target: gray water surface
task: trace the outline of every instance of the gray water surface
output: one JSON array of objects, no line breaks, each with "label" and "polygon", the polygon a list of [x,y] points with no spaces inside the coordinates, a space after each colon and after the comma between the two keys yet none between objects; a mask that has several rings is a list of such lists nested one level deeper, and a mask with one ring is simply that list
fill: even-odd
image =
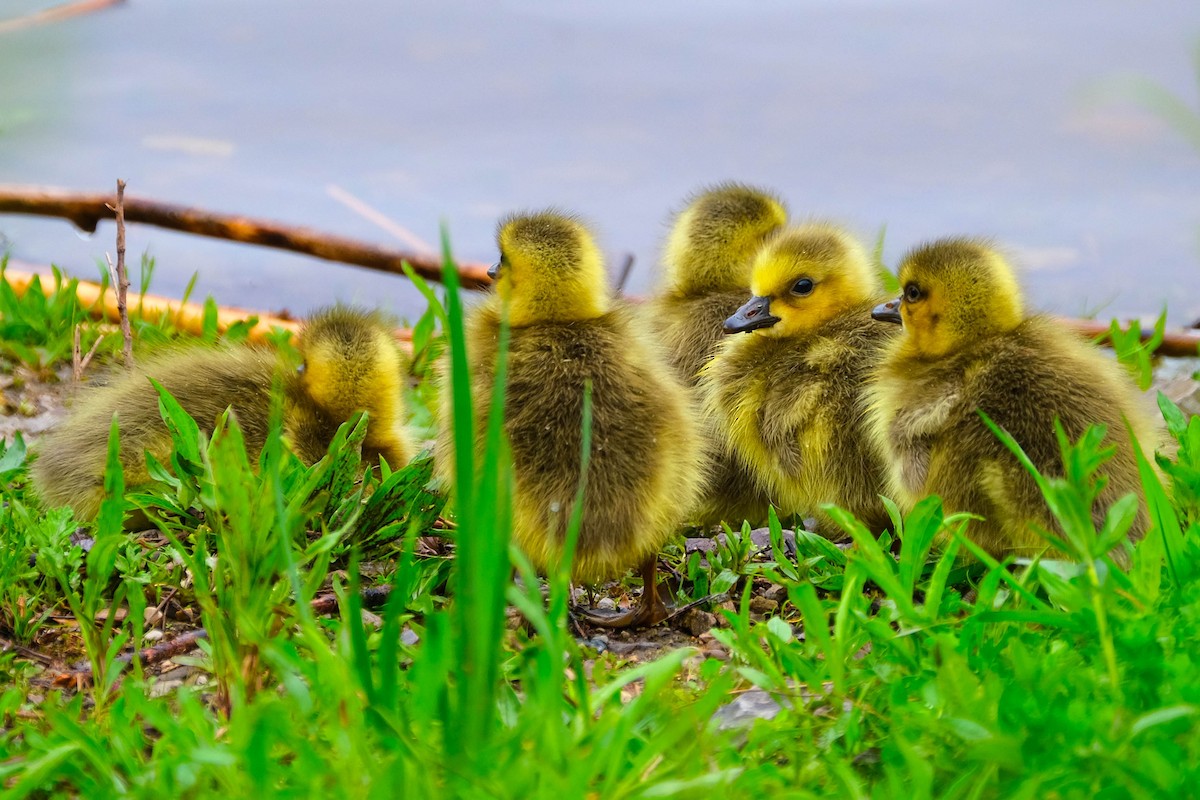
[{"label": "gray water surface", "polygon": [[[1200,316],[1200,155],[1160,119],[1132,104],[1097,95],[1104,82],[1120,74],[1145,75],[1200,106],[1192,52],[1200,38],[1200,3],[1179,2],[833,2],[440,2],[270,0],[131,0],[121,7],[57,24],[0,35],[0,180],[106,191],[120,177],[139,195],[316,227],[392,245],[398,241],[331,197],[328,186],[339,186],[432,243],[444,219],[459,257],[491,261],[496,218],[509,210],[555,205],[578,211],[595,224],[609,253],[634,252],[639,259],[630,290],[649,291],[670,212],[703,183],[734,178],[775,187],[798,216],[834,217],[872,239],[887,225],[885,256],[893,264],[909,246],[947,233],[992,235],[1022,263],[1033,304],[1064,313],[1155,315],[1166,302],[1178,323]],[[301,312],[336,299],[379,305],[412,316],[423,304],[407,281],[275,251],[216,242],[140,226],[130,228],[129,250],[158,258],[153,291],[177,295],[196,271],[199,291],[228,304]],[[111,223],[86,240],[61,221],[0,215],[0,230],[13,256],[90,276],[114,241]],[[0,20],[52,4],[0,0]]]}]

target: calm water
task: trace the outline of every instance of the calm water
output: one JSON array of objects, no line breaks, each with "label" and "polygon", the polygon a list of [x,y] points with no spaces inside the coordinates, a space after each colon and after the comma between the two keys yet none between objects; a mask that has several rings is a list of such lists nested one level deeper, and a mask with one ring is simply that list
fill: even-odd
[{"label": "calm water", "polygon": [[[102,190],[124,176],[132,193],[308,225],[391,244],[395,240],[329,196],[329,185],[340,186],[432,242],[445,219],[460,257],[491,260],[495,219],[507,210],[553,204],[577,210],[598,225],[607,249],[639,256],[632,289],[648,290],[670,210],[702,183],[733,178],[776,187],[797,215],[839,218],[872,239],[886,223],[889,262],[923,238],[955,233],[991,234],[1023,262],[1034,303],[1068,313],[1150,314],[1167,302],[1176,322],[1200,317],[1200,155],[1158,119],[1128,104],[1093,97],[1096,84],[1117,74],[1141,73],[1197,103],[1196,71],[1189,57],[1200,38],[1200,2],[1025,2],[760,2],[753,5],[709,2],[506,3],[278,0],[133,0],[114,10],[0,37],[0,180]],[[130,252],[150,251],[159,261],[154,290],[176,295],[198,270],[199,288],[226,303],[300,311],[338,298],[414,313],[421,302],[405,281],[291,255],[132,227]],[[83,240],[65,222],[0,216],[0,230],[13,256],[89,275],[112,241],[112,225]],[[0,19],[50,5],[51,1],[0,0]]]}]

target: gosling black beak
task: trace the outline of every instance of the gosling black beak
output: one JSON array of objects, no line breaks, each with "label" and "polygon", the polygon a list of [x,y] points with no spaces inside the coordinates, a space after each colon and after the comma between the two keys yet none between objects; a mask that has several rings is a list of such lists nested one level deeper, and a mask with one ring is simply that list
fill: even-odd
[{"label": "gosling black beak", "polygon": [[499,261],[488,268],[487,273],[488,277],[495,281],[498,277],[499,272],[501,265]]},{"label": "gosling black beak", "polygon": [[723,327],[725,333],[748,332],[773,326],[780,321],[779,317],[770,314],[770,298],[761,296],[754,296],[732,316],[726,320]]},{"label": "gosling black beak", "polygon": [[871,313],[872,318],[878,321],[893,322],[891,323],[902,324],[900,309],[901,298],[898,298],[876,306]]}]

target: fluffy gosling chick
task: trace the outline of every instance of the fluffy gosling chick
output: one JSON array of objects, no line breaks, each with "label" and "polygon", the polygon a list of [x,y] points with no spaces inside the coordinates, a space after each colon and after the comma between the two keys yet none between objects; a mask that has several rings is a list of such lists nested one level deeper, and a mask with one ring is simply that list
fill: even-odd
[{"label": "fluffy gosling chick", "polygon": [[[93,519],[104,497],[103,482],[109,427],[115,412],[120,429],[120,455],[127,487],[149,482],[144,456],[147,451],[165,463],[171,451],[171,439],[158,410],[158,395],[147,377],[156,378],[194,419],[202,430],[210,434],[218,417],[229,407],[237,416],[249,452],[255,456],[263,447],[268,431],[272,382],[282,360],[274,351],[257,346],[217,347],[192,346],[142,360],[134,372],[117,374],[109,384],[86,388],[76,396],[73,407],[63,422],[40,443],[31,474],[36,490],[48,506],[70,505],[81,520]],[[382,455],[394,466],[407,462],[413,451],[402,425],[401,360],[387,326],[374,315],[339,306],[316,315],[304,326],[297,344],[304,361],[299,369],[283,371],[285,435],[296,453],[309,464],[322,458],[339,425],[357,410],[365,410],[370,414],[363,455],[375,460]]]},{"label": "fluffy gosling chick", "polygon": [[[686,384],[696,385],[701,370],[724,337],[723,322],[743,304],[749,291],[751,266],[758,248],[786,224],[787,213],[782,201],[766,191],[730,182],[709,188],[696,195],[676,218],[666,246],[664,284],[659,293],[644,306],[645,317],[662,341],[679,376]],[[769,501],[745,467],[724,447],[712,420],[704,420],[713,463],[710,475],[691,521],[704,528],[725,521],[736,527],[745,519],[754,524],[765,522]]]},{"label": "fluffy gosling chick", "polygon": [[[609,577],[640,564],[645,582],[640,606],[622,617],[601,621],[614,627],[658,622],[666,612],[654,589],[657,553],[693,503],[701,480],[701,445],[690,421],[689,398],[629,308],[611,299],[601,255],[589,231],[574,218],[551,211],[512,217],[501,223],[497,237],[502,258],[495,268],[496,293],[469,315],[466,332],[477,417],[477,443],[481,443],[494,377],[498,331],[506,304],[511,327],[504,428],[510,443],[514,473],[513,530],[515,540],[538,569],[548,569],[561,549],[580,479],[581,429],[585,383],[592,384],[592,445],[573,578],[587,582]],[[442,475],[450,472],[453,449],[452,431],[443,425],[438,452]]]},{"label": "fluffy gosling chick", "polygon": [[393,469],[405,465],[416,452],[406,429],[403,384],[406,367],[392,334],[392,326],[380,315],[342,306],[335,306],[313,315],[302,329],[296,346],[304,359],[294,376],[285,385],[285,432],[293,448],[306,462],[314,463],[324,456],[338,427],[356,412],[365,411],[368,415],[368,429],[363,445],[363,457],[372,463],[383,457]]},{"label": "fluffy gosling chick", "polygon": [[[875,319],[902,324],[902,335],[890,343],[868,389],[872,440],[887,464],[891,496],[906,510],[925,495],[939,494],[947,512],[971,512],[985,519],[968,523],[968,536],[994,556],[1035,554],[1047,545],[1032,526],[1058,530],[1033,479],[978,416],[979,409],[1012,435],[1043,474],[1062,475],[1063,468],[1053,420],[1057,417],[1072,440],[1080,437],[1091,423],[1107,425],[1106,441],[1117,453],[1106,465],[1108,480],[1095,513],[1098,524],[1109,504],[1130,491],[1142,496],[1135,456],[1123,423],[1128,419],[1149,459],[1161,437],[1145,402],[1117,362],[1044,316],[1026,316],[1022,295],[1013,271],[1002,255],[981,241],[954,237],[915,248],[902,262],[899,276],[904,295],[873,310]],[[1137,539],[1146,531],[1147,518],[1143,507],[1130,534]]]},{"label": "fluffy gosling chick", "polygon": [[866,524],[880,530],[888,521],[879,495],[883,486],[883,470],[870,446],[863,418],[861,388],[890,332],[870,323],[868,315],[883,293],[863,246],[845,231],[825,223],[811,223],[788,229],[767,243],[755,259],[750,286],[754,296],[726,321],[725,330],[744,335],[728,336],[712,361],[704,369],[701,385],[707,412],[717,420],[728,444],[783,514],[814,514],[822,531],[834,530],[820,506],[832,502],[853,513]]}]

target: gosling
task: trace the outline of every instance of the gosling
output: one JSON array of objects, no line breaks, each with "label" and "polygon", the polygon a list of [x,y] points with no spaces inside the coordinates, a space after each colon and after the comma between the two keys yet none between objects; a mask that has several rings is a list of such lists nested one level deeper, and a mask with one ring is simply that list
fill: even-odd
[{"label": "gosling", "polygon": [[[869,422],[875,447],[888,466],[889,493],[904,511],[928,494],[940,495],[947,512],[970,512],[984,519],[968,523],[967,535],[992,556],[1028,556],[1048,548],[1037,528],[1062,535],[1032,477],[979,417],[979,410],[1014,437],[1043,475],[1064,474],[1054,422],[1057,418],[1068,436],[1077,440],[1092,423],[1106,425],[1105,444],[1115,449],[1094,516],[1099,527],[1108,506],[1130,491],[1143,500],[1135,452],[1124,429],[1128,421],[1149,461],[1162,436],[1145,401],[1119,365],[1047,317],[1026,314],[1019,284],[1004,257],[983,241],[953,237],[917,247],[902,260],[899,273],[903,296],[873,309],[874,319],[902,325],[902,333],[887,348],[869,387]],[[1135,540],[1143,536],[1149,524],[1143,502],[1129,536]]]},{"label": "gosling", "polygon": [[40,443],[31,474],[36,492],[48,506],[70,505],[80,521],[93,520],[104,497],[103,481],[109,428],[115,413],[120,431],[120,458],[127,487],[149,483],[144,455],[147,451],[164,464],[171,453],[172,440],[159,412],[159,397],[148,378],[157,379],[205,433],[211,433],[218,417],[229,407],[235,413],[250,455],[257,457],[268,434],[272,384],[277,371],[282,370],[285,437],[298,456],[309,465],[323,457],[338,427],[356,411],[368,411],[369,421],[363,456],[376,462],[381,456],[394,466],[406,464],[414,451],[404,427],[401,357],[387,327],[378,315],[336,306],[313,316],[300,332],[297,347],[304,360],[297,369],[284,369],[279,355],[266,347],[247,346],[213,347],[194,345],[154,356],[140,363],[135,371],[115,376],[109,384],[83,389],[65,420]]},{"label": "gosling", "polygon": [[[741,306],[749,292],[751,267],[757,250],[786,224],[787,213],[782,201],[767,191],[731,182],[705,189],[692,199],[677,218],[670,233],[664,258],[664,287],[644,306],[646,318],[666,347],[672,363],[684,383],[693,386],[699,381],[699,374],[724,337],[723,322]],[[711,419],[703,419],[706,442],[712,452],[712,471],[690,521],[704,529],[724,521],[738,527],[744,519],[754,525],[765,522],[770,502],[747,469],[723,445]]]},{"label": "gosling", "polygon": [[708,415],[716,419],[728,445],[783,515],[806,514],[816,518],[818,530],[827,535],[837,531],[823,505],[837,504],[877,531],[888,525],[886,510],[879,496],[884,486],[884,472],[869,442],[863,416],[862,386],[892,332],[871,324],[868,314],[884,294],[864,247],[846,231],[829,224],[815,222],[788,229],[767,243],[757,256],[752,269],[752,297],[724,324],[729,336],[702,373],[701,389]]},{"label": "gosling", "polygon": [[[589,230],[573,217],[550,211],[507,218],[498,229],[500,261],[493,269],[497,291],[470,315],[466,328],[477,430],[485,430],[494,377],[498,334],[505,312],[511,325],[504,423],[514,469],[513,528],[514,539],[538,570],[546,571],[559,558],[581,478],[582,421],[585,386],[591,383],[592,439],[580,531],[571,574],[575,580],[592,583],[639,565],[645,586],[638,607],[615,618],[594,617],[592,621],[613,627],[655,624],[667,615],[655,588],[657,553],[695,501],[702,478],[702,446],[692,423],[688,395],[630,308],[611,298],[600,253]],[[447,477],[452,465],[453,433],[444,425],[438,440],[438,470]]]}]

